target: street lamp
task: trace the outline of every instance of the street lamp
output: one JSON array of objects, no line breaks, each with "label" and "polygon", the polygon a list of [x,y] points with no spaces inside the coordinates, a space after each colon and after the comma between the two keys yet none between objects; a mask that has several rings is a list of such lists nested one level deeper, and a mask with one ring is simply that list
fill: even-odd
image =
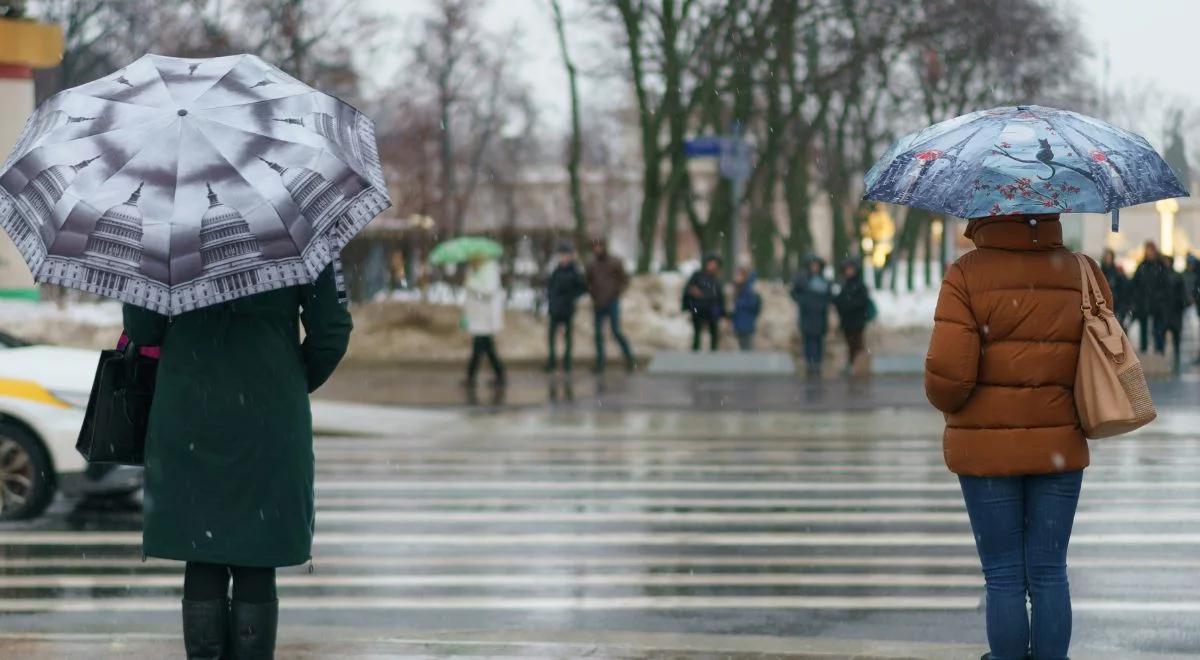
[{"label": "street lamp", "polygon": [[1172,197],[1155,202],[1155,207],[1160,217],[1160,253],[1175,257],[1175,220],[1179,207],[1178,201]]},{"label": "street lamp", "polygon": [[891,216],[883,205],[878,205],[867,215],[865,236],[863,242],[864,253],[868,254],[872,265],[876,268],[882,268],[886,263],[887,258],[893,249],[893,239],[895,235],[895,223]]}]

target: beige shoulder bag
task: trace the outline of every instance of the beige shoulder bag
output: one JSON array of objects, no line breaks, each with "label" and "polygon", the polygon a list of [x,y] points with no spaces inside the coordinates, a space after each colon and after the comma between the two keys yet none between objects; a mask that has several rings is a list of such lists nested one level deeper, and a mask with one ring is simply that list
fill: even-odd
[{"label": "beige shoulder bag", "polygon": [[1081,426],[1087,438],[1105,438],[1130,432],[1153,421],[1157,415],[1140,362],[1130,342],[1104,297],[1088,258],[1075,254],[1081,273],[1082,309],[1084,324],[1075,384],[1074,395]]}]

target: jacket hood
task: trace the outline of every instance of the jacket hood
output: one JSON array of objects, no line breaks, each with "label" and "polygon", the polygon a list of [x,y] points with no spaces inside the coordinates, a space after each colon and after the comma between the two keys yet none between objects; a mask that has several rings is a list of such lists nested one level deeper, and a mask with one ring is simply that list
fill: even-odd
[{"label": "jacket hood", "polygon": [[1007,250],[1024,251],[1053,250],[1063,247],[1062,228],[1058,214],[1034,215],[1016,214],[1018,215],[995,216],[973,219],[969,223],[964,236],[973,241],[977,248],[991,248]]}]

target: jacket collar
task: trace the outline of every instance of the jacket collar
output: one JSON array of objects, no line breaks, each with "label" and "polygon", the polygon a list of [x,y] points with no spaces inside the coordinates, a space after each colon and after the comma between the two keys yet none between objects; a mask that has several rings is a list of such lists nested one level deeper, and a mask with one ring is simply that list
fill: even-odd
[{"label": "jacket collar", "polygon": [[973,219],[968,225],[965,236],[974,242],[977,248],[989,248],[1018,251],[1028,251],[1051,250],[1063,247],[1062,228],[1058,214],[1034,215],[1018,215],[995,216]]}]

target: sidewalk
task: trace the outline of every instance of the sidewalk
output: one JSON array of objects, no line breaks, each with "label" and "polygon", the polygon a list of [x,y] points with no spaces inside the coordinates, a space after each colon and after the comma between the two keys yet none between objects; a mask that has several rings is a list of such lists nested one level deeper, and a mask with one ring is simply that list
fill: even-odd
[{"label": "sidewalk", "polygon": [[[573,658],[614,659],[719,658],[731,660],[771,659],[822,660],[960,660],[977,657],[985,650],[979,646],[759,636],[669,634],[573,631],[565,632],[519,631],[445,631],[410,635],[382,633],[351,638],[338,637],[343,629],[281,628],[277,657],[293,660],[336,658]],[[177,636],[162,634],[99,635],[95,634],[5,634],[0,634],[0,657],[27,658],[34,660],[69,657],[162,659],[178,657],[183,643]],[[1075,647],[1071,655],[1088,660],[1167,660],[1194,656],[1146,654]]]}]

